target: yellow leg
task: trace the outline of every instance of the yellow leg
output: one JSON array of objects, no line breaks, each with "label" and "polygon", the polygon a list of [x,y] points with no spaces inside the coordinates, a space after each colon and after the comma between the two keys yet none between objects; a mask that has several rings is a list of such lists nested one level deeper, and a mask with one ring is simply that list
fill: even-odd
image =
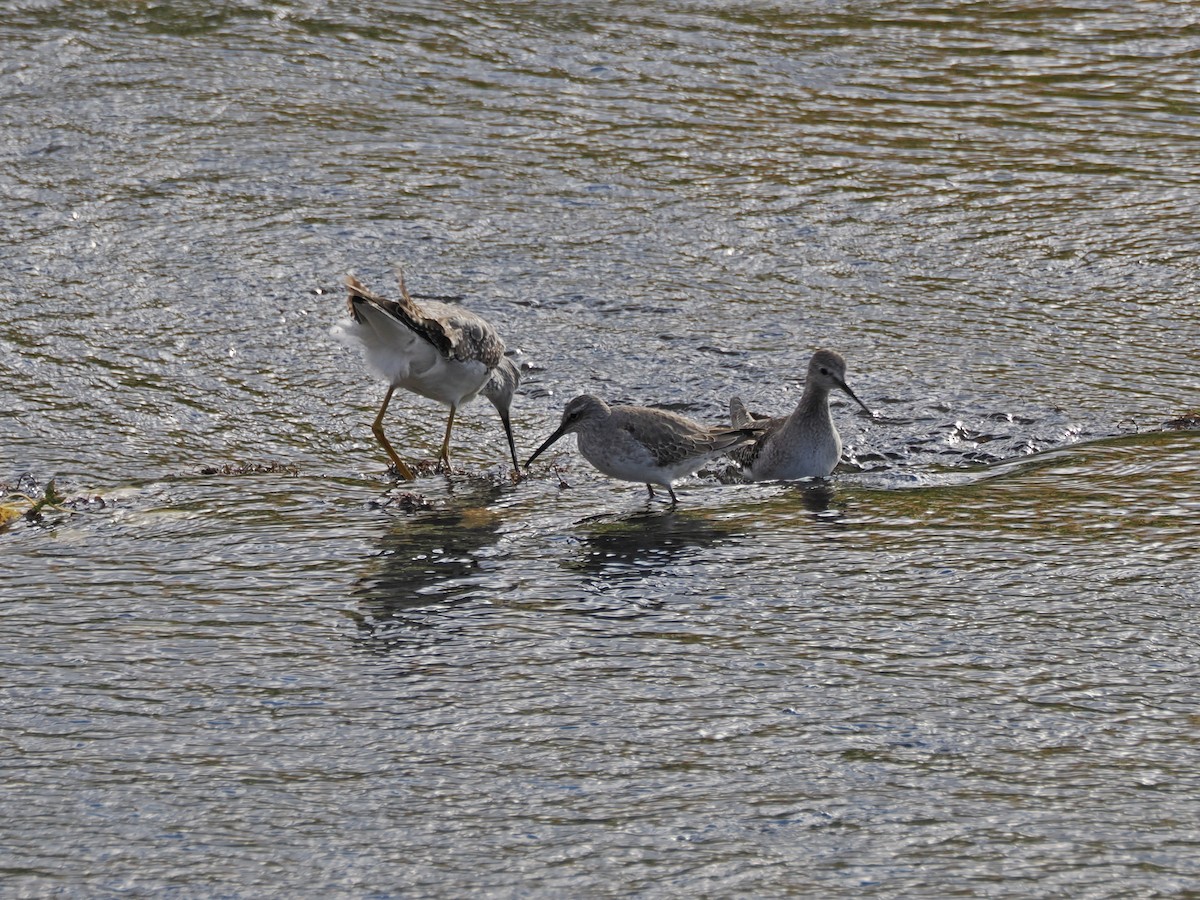
[{"label": "yellow leg", "polygon": [[456,407],[451,404],[449,416],[444,438],[439,457],[439,466],[446,474],[452,474],[452,471],[449,456],[449,451],[452,425],[455,417]]},{"label": "yellow leg", "polygon": [[378,414],[372,426],[372,431],[379,442],[391,460],[398,475],[408,481],[415,480],[415,475],[411,469],[398,455],[384,434],[382,423],[385,414],[396,386],[390,386],[386,394]]}]

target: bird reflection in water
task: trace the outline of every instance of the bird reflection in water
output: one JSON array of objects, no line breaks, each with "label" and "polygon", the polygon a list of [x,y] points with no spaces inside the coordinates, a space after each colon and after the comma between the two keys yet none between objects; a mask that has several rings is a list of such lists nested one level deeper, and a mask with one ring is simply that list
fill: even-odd
[{"label": "bird reflection in water", "polygon": [[566,565],[570,568],[593,575],[602,574],[607,578],[639,580],[670,565],[684,562],[692,555],[736,536],[742,530],[738,522],[717,519],[692,511],[660,514],[650,510],[622,516],[599,516],[584,520],[587,530],[581,537],[581,554]]},{"label": "bird reflection in water", "polygon": [[447,611],[470,603],[481,592],[479,553],[497,542],[504,515],[491,506],[505,490],[503,485],[488,483],[454,499],[453,505],[416,509],[398,519],[395,527],[382,538],[379,553],[372,558],[371,569],[360,578],[356,587],[357,609],[352,615],[362,637],[386,643],[414,636],[413,632],[444,626]]},{"label": "bird reflection in water", "polygon": [[[668,512],[644,511],[618,516],[601,515],[582,520],[588,529],[581,542],[583,553],[569,565],[579,571],[640,578],[667,565],[683,562],[698,551],[706,551],[725,542],[741,538],[745,531],[746,518],[716,518],[701,511],[680,511],[676,508]],[[786,485],[789,505],[797,498],[809,512],[820,515],[834,511],[835,488],[825,480],[790,483]],[[712,562],[712,554],[705,553],[705,562]]]},{"label": "bird reflection in water", "polygon": [[792,482],[788,484],[788,496],[798,498],[807,511],[819,514],[834,512],[833,502],[836,495],[835,487],[828,481],[824,479],[818,480]]}]

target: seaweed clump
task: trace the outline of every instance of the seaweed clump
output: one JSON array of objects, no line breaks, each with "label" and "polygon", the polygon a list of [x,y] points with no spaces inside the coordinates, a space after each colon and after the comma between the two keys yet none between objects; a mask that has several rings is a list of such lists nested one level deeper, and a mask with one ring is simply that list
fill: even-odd
[{"label": "seaweed clump", "polygon": [[1190,410],[1164,423],[1164,430],[1185,430],[1200,429],[1200,410]]},{"label": "seaweed clump", "polygon": [[299,468],[293,464],[272,461],[263,463],[226,464],[219,466],[206,466],[199,469],[199,474],[204,475],[242,476],[249,475],[272,474],[299,475]]},{"label": "seaweed clump", "polygon": [[52,513],[65,513],[79,509],[105,508],[111,504],[99,495],[69,497],[60,493],[53,478],[41,487],[32,476],[25,474],[13,486],[0,481],[0,530],[20,519],[33,524],[43,523]]}]

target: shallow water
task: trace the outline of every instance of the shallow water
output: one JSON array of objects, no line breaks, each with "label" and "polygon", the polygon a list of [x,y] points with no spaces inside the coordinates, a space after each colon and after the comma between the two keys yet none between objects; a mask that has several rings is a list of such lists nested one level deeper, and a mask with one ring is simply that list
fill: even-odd
[{"label": "shallow water", "polygon": [[[1198,407],[1197,221],[1200,15],[1184,4],[788,6],[693,4],[369,4],[348,12],[309,2],[211,6],[19,3],[1,24],[0,182],[8,215],[0,255],[0,482],[36,497],[52,479],[66,506],[0,528],[4,754],[0,825],[4,895],[256,895],[1165,896],[1200,890],[1196,714],[1200,432],[1162,427]],[[400,263],[414,291],[460,295],[501,329],[525,374],[513,421],[526,456],[555,426],[564,401],[581,390],[719,421],[733,392],[764,413],[788,410],[813,347],[839,348],[875,420],[834,398],[848,459],[829,483],[743,485],[718,466],[679,486],[675,510],[589,470],[566,440],[520,484],[506,479],[504,434],[486,402],[465,407],[455,425],[456,475],[393,485],[367,427],[384,392],[330,335],[348,271],[387,294]],[[437,450],[445,413],[423,400],[398,396],[387,426],[395,444],[420,461]]]}]

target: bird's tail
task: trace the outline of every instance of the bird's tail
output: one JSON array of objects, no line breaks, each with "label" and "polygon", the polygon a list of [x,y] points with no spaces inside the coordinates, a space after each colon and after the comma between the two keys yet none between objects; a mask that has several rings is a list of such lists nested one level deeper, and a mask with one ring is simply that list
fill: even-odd
[{"label": "bird's tail", "polygon": [[746,428],[753,426],[753,418],[746,408],[740,397],[735,396],[730,399],[730,418],[732,425],[736,428]]},{"label": "bird's tail", "polygon": [[408,292],[401,272],[397,270],[401,295],[399,300],[389,300],[368,290],[353,276],[348,276],[346,280],[348,291],[348,306],[353,320],[360,324],[365,321],[363,306],[372,307],[398,321],[430,342],[444,357],[453,353],[452,341],[436,320],[429,318]]},{"label": "bird's tail", "polygon": [[348,290],[347,304],[351,317],[360,322],[362,314],[358,307],[361,303],[368,303],[398,318],[419,320],[424,318],[423,312],[408,293],[402,273],[397,270],[402,298],[397,301],[387,299],[369,290],[353,275],[347,276],[346,283]]},{"label": "bird's tail", "polygon": [[752,425],[744,427],[735,427],[731,429],[718,428],[713,430],[713,450],[718,451],[727,451],[758,439],[763,433],[765,429],[760,425]]}]

